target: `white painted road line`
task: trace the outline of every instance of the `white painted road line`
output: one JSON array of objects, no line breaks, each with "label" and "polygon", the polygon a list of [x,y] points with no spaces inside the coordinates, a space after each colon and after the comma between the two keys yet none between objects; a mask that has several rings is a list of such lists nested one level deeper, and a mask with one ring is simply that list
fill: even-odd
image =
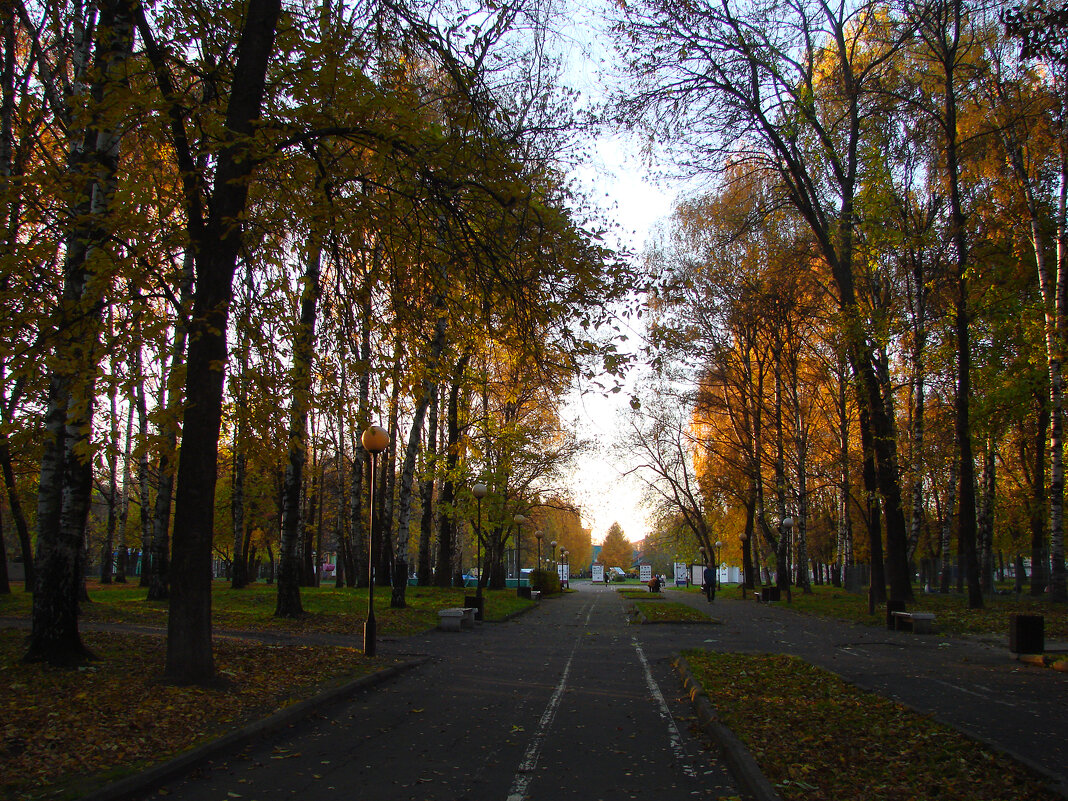
[{"label": "white painted road line", "polygon": [[[573,646],[559,681],[539,722],[536,730],[517,769],[517,773],[509,790],[507,801],[525,801],[529,785],[533,777],[533,772],[537,765],[542,746],[555,718],[562,697],[565,691],[572,663],[579,644],[582,639],[581,631]],[[585,625],[588,625],[592,611],[593,603],[591,602]]]},{"label": "white painted road line", "polygon": [[632,641],[639,660],[643,668],[648,688],[657,703],[660,715],[667,722],[670,746],[677,762],[687,776],[695,778],[697,774],[690,762],[683,743],[681,734],[662,693],[652,674],[649,663],[637,638],[633,636]]}]

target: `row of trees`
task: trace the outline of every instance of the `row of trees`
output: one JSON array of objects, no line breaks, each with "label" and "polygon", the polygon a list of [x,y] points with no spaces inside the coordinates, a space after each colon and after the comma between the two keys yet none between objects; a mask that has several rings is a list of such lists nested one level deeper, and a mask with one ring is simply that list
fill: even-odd
[{"label": "row of trees", "polygon": [[1012,6],[963,0],[830,4],[816,0],[776,0],[755,4],[641,1],[626,5],[617,29],[634,87],[618,99],[618,115],[662,142],[686,175],[715,178],[715,188],[678,204],[669,236],[649,260],[656,277],[654,340],[663,364],[661,384],[632,419],[631,447],[642,449],[651,486],[662,502],[664,527],[683,526],[705,547],[718,538],[740,543],[748,576],[754,555],[777,569],[779,583],[809,582],[810,564],[870,562],[875,598],[910,599],[914,559],[939,558],[943,573],[928,578],[948,589],[950,555],[956,551],[972,607],[990,590],[996,552],[1030,555],[1033,592],[1068,601],[1064,553],[1063,357],[1068,334],[1068,116],[1068,55],[1065,6]]},{"label": "row of trees", "polygon": [[[366,509],[375,502],[384,536],[371,546],[400,606],[413,560],[422,581],[450,582],[472,518],[469,486],[479,479],[491,487],[483,544],[497,566],[517,512],[568,506],[558,475],[581,444],[561,429],[555,409],[575,378],[625,366],[615,341],[598,333],[609,305],[631,290],[634,276],[607,250],[560,171],[559,156],[571,151],[574,122],[543,45],[554,11],[545,3],[325,2],[285,6],[276,0],[221,5],[117,0],[55,5],[16,0],[4,20],[0,159],[4,238],[1,252],[0,463],[35,603],[28,659],[68,665],[88,658],[77,624],[90,507],[102,492],[112,511],[101,548],[105,565],[134,539],[146,554],[151,598],[169,600],[166,677],[181,683],[213,679],[210,615],[212,554],[224,554],[240,587],[256,549],[278,551],[278,615],[301,614],[299,587],[333,544],[349,584],[367,575]],[[392,434],[372,500],[359,432],[379,420]]]}]

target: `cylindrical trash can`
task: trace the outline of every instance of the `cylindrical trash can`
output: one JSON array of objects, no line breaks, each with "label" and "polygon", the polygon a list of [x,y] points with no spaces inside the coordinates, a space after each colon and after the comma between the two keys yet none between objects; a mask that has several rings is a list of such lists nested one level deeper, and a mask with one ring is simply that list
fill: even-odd
[{"label": "cylindrical trash can", "polygon": [[464,602],[464,606],[468,608],[476,608],[475,616],[476,620],[483,621],[484,602],[486,598],[475,595],[465,595]]},{"label": "cylindrical trash can", "polygon": [[1011,652],[1019,654],[1044,654],[1044,616],[1036,614],[1010,614],[1010,622],[1009,643]]}]

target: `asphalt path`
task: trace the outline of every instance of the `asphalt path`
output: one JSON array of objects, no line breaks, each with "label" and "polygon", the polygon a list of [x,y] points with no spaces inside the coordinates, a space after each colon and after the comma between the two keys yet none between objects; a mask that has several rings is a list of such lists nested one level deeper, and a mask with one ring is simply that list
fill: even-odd
[{"label": "asphalt path", "polygon": [[257,742],[228,759],[207,764],[159,791],[172,798],[193,801],[270,801],[274,799],[402,799],[504,801],[725,798],[740,794],[714,747],[697,729],[692,708],[671,666],[671,658],[684,648],[795,654],[861,687],[901,702],[1020,759],[1045,774],[1052,785],[1068,798],[1068,742],[1065,737],[1068,684],[1064,674],[1015,662],[1005,643],[896,632],[792,613],[786,605],[718,600],[710,606],[701,594],[668,591],[668,596],[712,614],[721,625],[631,625],[626,616],[626,603],[613,588],[575,582],[576,593],[543,601],[535,609],[510,622],[481,624],[474,630],[381,641],[382,656],[425,660],[423,664]]},{"label": "asphalt path", "polygon": [[241,751],[229,759],[208,764],[161,790],[168,798],[195,801],[271,801],[275,799],[419,799],[427,801],[537,801],[631,799],[727,798],[738,793],[728,771],[694,724],[693,711],[669,663],[673,653],[716,626],[631,626],[622,599],[614,589],[576,582],[577,593],[540,602],[538,608],[510,622],[481,624],[473,631],[440,633],[379,643],[382,656],[427,658],[427,663]]}]

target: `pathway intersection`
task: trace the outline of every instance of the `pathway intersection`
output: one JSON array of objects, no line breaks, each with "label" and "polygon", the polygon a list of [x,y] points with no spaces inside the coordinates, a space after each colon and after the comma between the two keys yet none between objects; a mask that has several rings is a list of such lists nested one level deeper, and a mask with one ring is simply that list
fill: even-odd
[{"label": "pathway intersection", "polygon": [[[672,668],[671,657],[684,648],[795,653],[862,686],[911,705],[1027,761],[1068,789],[1068,755],[1064,735],[1064,710],[1068,708],[1068,684],[1063,675],[1011,662],[1006,649],[962,640],[897,633],[804,616],[755,602],[716,601],[712,609],[723,625],[629,625],[625,602],[613,588],[574,582],[575,594],[543,601],[536,610],[506,623],[488,623],[458,634],[438,632],[380,643],[380,655],[425,660],[424,664],[253,745],[230,758],[200,768],[163,789],[170,799],[185,801],[268,801],[324,799],[530,801],[633,799],[727,799],[740,793],[716,750],[697,729],[693,711]],[[708,610],[703,595],[670,592],[671,598]]]}]

